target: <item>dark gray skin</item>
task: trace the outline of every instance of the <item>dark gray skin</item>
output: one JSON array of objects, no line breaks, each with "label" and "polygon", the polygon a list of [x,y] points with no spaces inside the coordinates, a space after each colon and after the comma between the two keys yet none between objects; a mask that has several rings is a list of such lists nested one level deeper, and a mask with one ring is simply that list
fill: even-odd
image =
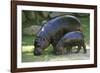
[{"label": "dark gray skin", "polygon": [[[74,53],[79,53],[80,50],[82,46],[85,54],[86,52],[86,46],[84,40],[84,36],[82,32],[78,31],[72,31],[74,32],[70,32],[64,35],[58,43],[56,47],[57,51],[56,49],[56,54],[59,55],[66,54],[66,53],[71,53],[72,47],[77,46],[78,46],[78,48],[76,52]],[[66,52],[65,47],[67,50],[67,52]]]},{"label": "dark gray skin", "polygon": [[41,55],[42,54],[44,49],[46,49],[51,43],[53,47],[54,48],[54,52],[56,52],[56,47],[55,49],[56,45],[62,36],[64,36],[64,34],[65,34],[72,31],[81,31],[82,27],[81,29],[81,25],[79,19],[73,16],[69,15],[63,15],[65,16],[60,16],[52,19],[50,20],[46,23],[45,23],[38,33],[37,32],[36,38],[34,44],[35,48],[34,51],[34,55]]}]

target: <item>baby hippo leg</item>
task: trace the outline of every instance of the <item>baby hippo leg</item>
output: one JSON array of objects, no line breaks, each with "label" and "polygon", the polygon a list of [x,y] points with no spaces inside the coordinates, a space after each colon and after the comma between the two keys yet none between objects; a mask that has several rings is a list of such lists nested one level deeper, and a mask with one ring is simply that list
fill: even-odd
[{"label": "baby hippo leg", "polygon": [[78,48],[76,52],[74,53],[79,53],[81,49],[81,45],[78,45]]},{"label": "baby hippo leg", "polygon": [[67,54],[73,53],[72,52],[72,48],[73,47],[69,46],[67,48]]},{"label": "baby hippo leg", "polygon": [[86,46],[84,42],[82,46],[83,47],[84,53],[84,54],[87,53]]}]

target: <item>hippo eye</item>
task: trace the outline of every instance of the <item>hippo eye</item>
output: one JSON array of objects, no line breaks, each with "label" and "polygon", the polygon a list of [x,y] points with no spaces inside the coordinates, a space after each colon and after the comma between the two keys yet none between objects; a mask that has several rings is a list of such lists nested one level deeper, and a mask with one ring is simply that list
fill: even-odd
[{"label": "hippo eye", "polygon": [[43,41],[45,41],[45,38],[42,38]]}]

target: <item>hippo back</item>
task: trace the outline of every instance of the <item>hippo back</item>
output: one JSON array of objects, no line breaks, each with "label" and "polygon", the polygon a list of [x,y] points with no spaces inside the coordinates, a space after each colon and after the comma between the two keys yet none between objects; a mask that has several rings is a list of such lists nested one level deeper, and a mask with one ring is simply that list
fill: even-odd
[{"label": "hippo back", "polygon": [[63,39],[83,39],[84,37],[82,32],[78,31],[72,31],[74,32],[70,32],[64,35],[65,36],[61,38]]},{"label": "hippo back", "polygon": [[53,39],[54,41],[54,37],[58,36],[57,37],[58,41],[65,33],[72,31],[80,30],[81,28],[81,24],[78,18],[75,17],[70,15],[65,15],[63,16],[57,17],[53,19],[52,19],[45,24],[44,25],[40,30],[37,35],[37,36],[46,37],[48,39]]}]

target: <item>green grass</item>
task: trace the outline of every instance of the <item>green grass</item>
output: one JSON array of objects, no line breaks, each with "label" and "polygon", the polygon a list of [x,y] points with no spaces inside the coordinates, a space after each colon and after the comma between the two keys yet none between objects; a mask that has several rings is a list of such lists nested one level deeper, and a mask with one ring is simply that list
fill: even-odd
[{"label": "green grass", "polygon": [[26,45],[24,46],[29,45],[33,45],[35,37],[34,35],[22,35],[22,45]]},{"label": "green grass", "polygon": [[[23,35],[22,38],[22,62],[31,62],[44,61],[51,61],[58,60],[56,61],[61,60],[66,60],[69,58],[65,56],[68,56],[66,54],[64,57],[64,55],[57,56],[52,53],[53,49],[52,45],[51,47],[50,45],[48,48],[47,47],[43,53],[43,55],[39,56],[34,56],[33,52],[34,48],[33,44],[35,37],[34,35]],[[89,40],[90,38],[89,39],[90,35],[89,37],[90,33],[89,34],[90,31],[89,26],[90,28],[89,18],[87,17],[81,17],[80,20],[82,25],[84,36],[85,34],[85,38],[86,44],[89,44]],[[81,58],[82,57],[78,58],[81,59]],[[84,54],[83,56],[85,56]],[[73,60],[73,57],[72,58]]]},{"label": "green grass", "polygon": [[[53,53],[52,54],[53,49],[52,46],[50,46],[46,49],[45,50],[43,53],[43,55],[39,56],[34,56],[32,48],[34,49],[34,47],[28,47],[28,51],[25,51],[24,49],[24,52],[22,54],[22,62],[27,62],[31,61],[29,62],[35,61],[33,62],[38,61],[50,61],[48,60],[52,57],[55,57]],[[24,45],[23,49],[26,47]],[[30,49],[30,50],[29,51],[29,49]]]},{"label": "green grass", "polygon": [[81,50],[81,52],[77,54],[73,53],[68,55],[69,54],[63,55],[54,55],[52,52],[52,46],[51,46],[47,48],[42,55],[38,56],[34,56],[33,52],[23,52],[22,55],[22,62],[42,62],[46,61],[44,62],[51,61],[62,61],[75,60],[86,60],[90,58],[90,54],[88,49],[86,54],[83,54],[83,50]]},{"label": "green grass", "polygon": [[85,18],[81,17],[80,19],[82,26],[82,28],[84,35],[86,43],[87,44],[91,43],[89,42],[90,38],[90,28],[89,17],[83,17]]}]

